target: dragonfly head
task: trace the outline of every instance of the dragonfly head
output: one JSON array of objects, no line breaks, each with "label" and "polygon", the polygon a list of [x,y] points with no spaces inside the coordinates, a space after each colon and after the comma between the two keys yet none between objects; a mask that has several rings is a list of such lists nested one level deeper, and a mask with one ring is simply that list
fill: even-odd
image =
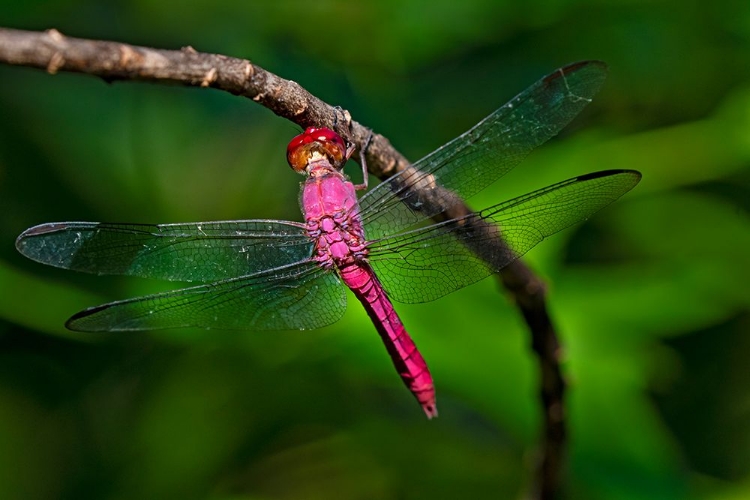
[{"label": "dragonfly head", "polygon": [[287,148],[287,159],[292,169],[299,173],[306,173],[308,164],[317,156],[326,158],[337,170],[341,169],[346,161],[347,148],[342,138],[335,132],[327,128],[308,127],[303,133],[293,138]]}]

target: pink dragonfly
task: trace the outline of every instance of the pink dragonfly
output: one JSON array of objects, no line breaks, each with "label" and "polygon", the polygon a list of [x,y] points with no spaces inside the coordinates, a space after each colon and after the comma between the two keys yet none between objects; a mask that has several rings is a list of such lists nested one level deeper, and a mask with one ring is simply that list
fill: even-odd
[{"label": "pink dragonfly", "polygon": [[[356,190],[366,187],[353,185],[341,171],[352,151],[337,134],[327,128],[309,128],[290,142],[287,157],[293,169],[308,176],[302,187],[301,202],[305,223],[274,220],[252,220],[151,225],[80,222],[47,223],[30,228],[20,235],[15,246],[24,256],[52,266],[98,274],[121,274],[205,284],[93,307],[73,315],[65,325],[77,331],[123,331],[186,327],[269,330],[319,328],[339,320],[346,307],[345,284],[363,305],[381,337],[400,376],[430,419],[437,415],[435,388],[428,367],[393,307],[391,299],[408,303],[431,301],[488,276],[524,254],[544,238],[587,218],[637,185],[641,174],[631,170],[604,171],[573,178],[465,216],[436,223],[428,220],[450,209],[458,199],[473,195],[512,169],[532,150],[549,139],[577,115],[599,89],[607,72],[602,62],[590,61],[568,65],[545,77],[466,132],[357,199]],[[501,234],[506,251],[480,257],[470,250]],[[492,227],[495,233],[472,229],[477,221]]]}]

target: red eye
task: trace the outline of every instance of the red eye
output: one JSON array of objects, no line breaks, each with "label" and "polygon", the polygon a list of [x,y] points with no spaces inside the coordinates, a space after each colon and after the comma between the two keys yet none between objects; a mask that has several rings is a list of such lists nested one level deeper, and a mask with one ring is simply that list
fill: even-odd
[{"label": "red eye", "polygon": [[287,158],[288,162],[293,169],[298,172],[304,172],[310,159],[315,152],[326,156],[333,165],[338,168],[342,165],[345,158],[346,150],[346,146],[343,139],[335,132],[327,128],[308,127],[303,133],[293,138],[290,142],[287,148]]}]

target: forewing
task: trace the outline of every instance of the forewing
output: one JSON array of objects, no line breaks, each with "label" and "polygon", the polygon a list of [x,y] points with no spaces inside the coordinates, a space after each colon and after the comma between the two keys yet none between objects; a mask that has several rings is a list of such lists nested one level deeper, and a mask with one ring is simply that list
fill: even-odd
[{"label": "forewing", "polygon": [[246,275],[287,265],[310,257],[313,245],[301,224],[271,220],[247,220],[157,225],[78,222],[49,223],[29,228],[17,238],[16,247],[24,255],[32,260],[57,267],[98,274],[119,274],[179,281],[192,281],[207,282]]},{"label": "forewing", "polygon": [[361,198],[362,215],[368,239],[378,239],[405,229],[419,221],[442,212],[463,198],[467,198],[480,191],[512,169],[535,148],[554,136],[578,114],[599,90],[606,76],[606,65],[598,61],[584,61],[561,68],[537,82],[463,134],[431,153],[408,168],[377,186]]},{"label": "forewing", "polygon": [[73,331],[129,331],[187,327],[266,330],[311,329],[328,325],[340,319],[346,307],[345,289],[335,272],[326,270],[313,261],[306,261],[279,269],[270,270],[244,277],[106,304],[88,309],[73,316],[65,325]]},{"label": "forewing", "polygon": [[574,178],[505,202],[475,213],[373,242],[369,246],[371,264],[391,298],[401,302],[415,303],[433,300],[477,281],[501,269],[528,251],[545,238],[571,225],[584,220],[611,203],[634,187],[641,178],[639,172],[619,170],[598,172]]}]

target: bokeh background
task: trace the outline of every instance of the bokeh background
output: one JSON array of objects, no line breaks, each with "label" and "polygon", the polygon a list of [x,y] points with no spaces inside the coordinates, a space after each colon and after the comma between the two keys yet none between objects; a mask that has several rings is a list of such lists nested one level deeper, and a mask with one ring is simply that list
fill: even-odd
[{"label": "bokeh background", "polygon": [[[65,331],[63,323],[73,313],[90,305],[170,288],[165,284],[131,278],[93,277],[37,265],[15,253],[14,238],[36,223],[64,220],[167,222],[252,218],[300,219],[297,200],[300,178],[285,165],[284,147],[299,128],[249,101],[216,91],[135,83],[107,84],[93,77],[0,66],[0,498],[416,499],[421,498],[518,498],[528,491],[539,442],[538,376],[525,324],[491,278],[431,304],[397,307],[433,370],[441,416],[429,423],[399,380],[365,312],[353,302],[341,322],[317,331],[272,333],[192,331],[86,335]],[[461,133],[542,76],[567,62],[600,58],[611,66],[604,90],[563,133],[531,155],[520,167],[470,202],[479,208],[578,174],[610,168],[636,168],[644,173],[640,186],[588,222],[549,239],[528,255],[528,261],[549,283],[550,306],[565,343],[570,441],[564,499],[750,499],[750,3],[737,1],[519,2],[480,0],[445,1],[316,2],[5,0],[0,7],[0,26],[38,30],[55,27],[66,35],[177,49],[183,46],[244,58],[299,84],[382,134],[414,160]]]}]

